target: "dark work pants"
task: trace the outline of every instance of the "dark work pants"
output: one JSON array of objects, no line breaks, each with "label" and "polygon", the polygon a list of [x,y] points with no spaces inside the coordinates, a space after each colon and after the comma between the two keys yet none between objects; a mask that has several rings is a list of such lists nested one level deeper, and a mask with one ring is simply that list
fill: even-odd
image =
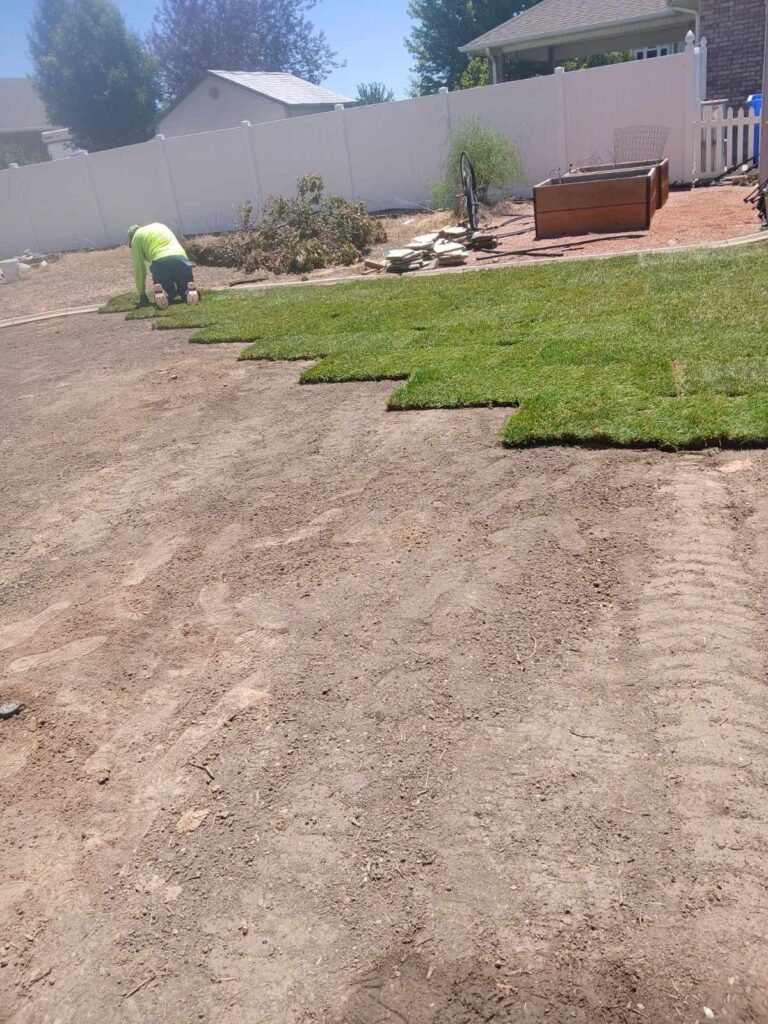
[{"label": "dark work pants", "polygon": [[171,300],[177,295],[183,302],[186,298],[186,285],[193,280],[193,268],[189,260],[180,256],[169,256],[150,263],[150,270],[154,284],[160,284]]}]

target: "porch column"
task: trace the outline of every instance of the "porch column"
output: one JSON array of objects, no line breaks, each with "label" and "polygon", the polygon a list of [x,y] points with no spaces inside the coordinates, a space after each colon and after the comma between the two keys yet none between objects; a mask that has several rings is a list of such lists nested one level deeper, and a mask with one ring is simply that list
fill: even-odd
[{"label": "porch column", "polygon": [[764,182],[768,176],[768,103],[766,103],[766,90],[768,90],[768,0],[766,4],[767,11],[763,74],[763,103],[761,117],[759,171],[759,181]]},{"label": "porch column", "polygon": [[504,70],[504,54],[500,51],[494,51],[489,49],[486,52],[491,65],[491,78],[492,84],[500,84],[505,81]]}]

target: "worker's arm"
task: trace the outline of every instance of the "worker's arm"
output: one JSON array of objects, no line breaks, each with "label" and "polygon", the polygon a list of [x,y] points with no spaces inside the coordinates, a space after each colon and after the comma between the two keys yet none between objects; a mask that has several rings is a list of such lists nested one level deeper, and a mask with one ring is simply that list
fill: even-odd
[{"label": "worker's arm", "polygon": [[131,246],[136,288],[140,300],[146,297],[146,267],[139,238],[134,237]]}]

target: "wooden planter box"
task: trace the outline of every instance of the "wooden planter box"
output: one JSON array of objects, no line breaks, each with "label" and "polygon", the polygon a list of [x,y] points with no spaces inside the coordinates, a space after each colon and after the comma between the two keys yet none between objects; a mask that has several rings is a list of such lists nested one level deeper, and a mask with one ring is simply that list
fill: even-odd
[{"label": "wooden planter box", "polygon": [[653,164],[646,167],[637,166],[590,172],[575,172],[557,179],[549,179],[534,188],[536,235],[540,239],[596,233],[648,230],[657,209],[663,204],[664,191],[661,164]]},{"label": "wooden planter box", "polygon": [[660,161],[652,161],[640,163],[622,163],[599,166],[584,166],[563,176],[569,179],[583,174],[610,173],[616,171],[632,170],[636,169],[644,171],[650,168],[658,168],[659,174],[657,185],[660,197],[659,208],[665,205],[669,197],[670,185],[669,159],[665,158]]}]

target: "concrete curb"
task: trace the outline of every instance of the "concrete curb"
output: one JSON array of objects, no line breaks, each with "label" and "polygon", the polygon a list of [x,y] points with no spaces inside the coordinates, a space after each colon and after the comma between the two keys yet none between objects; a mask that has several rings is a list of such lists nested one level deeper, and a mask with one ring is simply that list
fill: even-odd
[{"label": "concrete curb", "polygon": [[101,308],[101,304],[73,308],[54,310],[43,313],[13,318],[6,320],[0,321],[0,329],[10,327],[69,316],[82,314],[96,312]]}]

